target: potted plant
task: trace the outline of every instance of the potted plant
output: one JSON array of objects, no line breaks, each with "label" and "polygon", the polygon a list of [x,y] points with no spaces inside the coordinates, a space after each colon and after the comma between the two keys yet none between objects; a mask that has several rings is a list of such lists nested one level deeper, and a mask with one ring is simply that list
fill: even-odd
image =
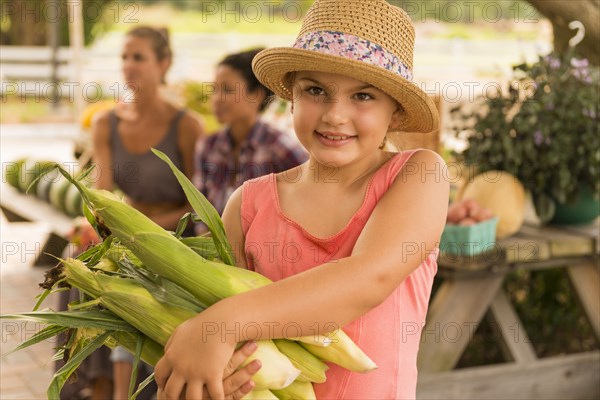
[{"label": "potted plant", "polygon": [[600,134],[598,125],[600,96],[599,91],[599,68],[591,66],[587,59],[577,57],[572,49],[563,55],[553,53],[541,57],[533,64],[521,64],[513,67],[513,76],[508,90],[495,96],[481,99],[483,107],[476,107],[476,112],[464,112],[458,107],[451,111],[456,122],[454,128],[455,135],[466,140],[467,148],[455,156],[466,165],[475,164],[476,171],[503,170],[516,176],[531,194],[537,214],[542,222],[573,223],[589,222],[598,216],[600,185]]}]

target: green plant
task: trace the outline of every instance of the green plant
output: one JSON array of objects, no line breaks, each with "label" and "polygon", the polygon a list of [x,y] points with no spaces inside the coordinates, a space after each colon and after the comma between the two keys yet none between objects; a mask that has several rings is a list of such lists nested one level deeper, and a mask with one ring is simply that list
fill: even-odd
[{"label": "green plant", "polygon": [[451,111],[456,119],[454,130],[456,136],[466,139],[467,148],[456,157],[467,165],[474,164],[479,173],[490,170],[504,170],[516,176],[531,193],[537,213],[542,221],[549,221],[554,214],[556,203],[571,204],[575,202],[583,185],[588,185],[598,200],[600,190],[600,138],[598,125],[599,111],[599,68],[590,65],[587,59],[578,57],[571,50],[563,55],[551,54],[541,57],[533,64],[522,64],[514,66],[509,90],[494,97],[483,98],[482,112],[464,112],[458,107]]},{"label": "green plant", "polygon": [[185,107],[201,114],[204,120],[206,132],[213,134],[220,129],[221,125],[217,120],[212,112],[209,93],[211,92],[211,88],[204,83],[191,81],[187,81],[180,85]]}]

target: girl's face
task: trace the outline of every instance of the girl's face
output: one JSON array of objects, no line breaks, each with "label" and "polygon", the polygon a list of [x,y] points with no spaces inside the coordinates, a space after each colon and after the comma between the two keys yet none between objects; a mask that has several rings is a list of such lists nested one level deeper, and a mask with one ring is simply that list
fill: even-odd
[{"label": "girl's face", "polygon": [[248,121],[256,118],[259,113],[260,106],[266,95],[260,89],[253,92],[248,92],[247,87],[247,83],[242,74],[235,69],[227,65],[219,65],[216,70],[214,95],[211,97],[214,114],[220,123],[225,124],[231,124],[240,121]]},{"label": "girl's face", "polygon": [[123,48],[122,55],[122,70],[126,82],[131,83],[135,86],[131,90],[141,90],[145,88],[152,88],[159,85],[169,66],[169,60],[163,60],[159,61],[152,47],[150,39],[127,35]]},{"label": "girl's face", "polygon": [[293,89],[294,98],[293,103],[294,128],[300,141],[314,160],[324,165],[340,167],[355,161],[365,159],[376,154],[389,128],[396,128],[401,121],[401,110],[395,100],[382,91],[365,82],[341,75],[321,72],[304,71],[296,74]]}]

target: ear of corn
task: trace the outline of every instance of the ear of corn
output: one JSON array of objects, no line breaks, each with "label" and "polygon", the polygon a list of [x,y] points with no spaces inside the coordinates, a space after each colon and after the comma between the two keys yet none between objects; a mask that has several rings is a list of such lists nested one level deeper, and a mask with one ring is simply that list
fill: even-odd
[{"label": "ear of corn", "polygon": [[291,361],[293,365],[301,371],[301,373],[296,380],[315,382],[320,383],[325,382],[326,378],[325,372],[328,370],[328,366],[312,354],[306,352],[299,344],[292,341],[278,339],[273,341],[281,353],[282,352]]},{"label": "ear of corn", "polygon": [[277,390],[272,391],[275,396],[280,400],[316,400],[316,395],[313,386],[311,382],[303,382],[297,380],[290,385],[285,388]]},{"label": "ear of corn", "polygon": [[317,346],[326,347],[330,345],[331,344],[331,340],[332,339],[327,336],[323,335],[309,335],[305,336],[288,338],[291,340],[312,344]]},{"label": "ear of corn", "polygon": [[[252,379],[256,385],[255,389],[280,389],[289,385],[297,378],[300,373],[294,366],[290,359],[284,356],[274,356],[274,354],[281,354],[271,339],[257,342],[258,346],[256,350],[242,365],[242,367],[257,359],[266,364],[259,371],[259,373],[255,374]],[[294,371],[290,373],[278,375],[272,374],[260,374],[263,368],[285,371]]]},{"label": "ear of corn", "polygon": [[[124,347],[133,354],[135,354],[135,352],[139,335],[130,332],[118,331],[112,333],[112,339],[108,343],[109,346],[113,348],[119,345]],[[154,341],[149,338],[145,338],[142,349],[141,359],[151,365],[155,365],[164,354],[163,350],[163,346]]]},{"label": "ear of corn", "polygon": [[244,400],[277,400],[278,398],[271,392],[273,391],[262,389],[256,389],[256,388],[242,398]]},{"label": "ear of corn", "polygon": [[332,362],[342,367],[354,372],[365,373],[375,370],[377,366],[342,330],[339,329],[330,335],[332,340],[330,345],[326,347],[318,346],[306,343],[300,343],[300,345],[322,360]]}]

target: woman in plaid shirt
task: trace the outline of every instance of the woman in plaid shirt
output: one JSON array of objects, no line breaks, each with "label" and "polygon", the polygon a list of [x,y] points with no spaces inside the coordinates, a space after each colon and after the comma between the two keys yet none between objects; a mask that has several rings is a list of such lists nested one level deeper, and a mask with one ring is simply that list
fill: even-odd
[{"label": "woman in plaid shirt", "polygon": [[231,193],[245,181],[263,175],[285,171],[302,163],[308,159],[304,150],[293,136],[284,133],[260,120],[260,113],[266,108],[273,93],[257,80],[252,70],[252,60],[261,48],[226,56],[219,64],[216,71],[215,90],[212,99],[213,111],[219,122],[226,126],[223,130],[199,141],[196,146],[194,183],[221,214]]}]

